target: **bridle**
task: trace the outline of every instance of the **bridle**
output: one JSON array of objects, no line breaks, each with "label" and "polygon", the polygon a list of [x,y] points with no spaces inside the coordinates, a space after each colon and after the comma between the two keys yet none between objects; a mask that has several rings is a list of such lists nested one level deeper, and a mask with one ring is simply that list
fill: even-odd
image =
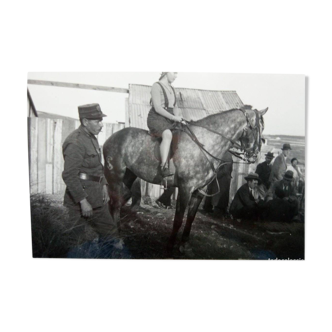
[{"label": "bridle", "polygon": [[[255,114],[256,120],[254,124],[250,120],[248,112],[244,109],[238,109],[242,111],[247,121],[247,126],[243,130],[242,134],[239,139],[241,144],[240,148],[241,152],[231,150],[234,146],[229,149],[229,152],[241,159],[249,163],[254,163],[250,159],[252,156],[257,157],[257,155],[253,155],[257,148],[258,142],[261,142],[261,132],[259,124],[261,119],[262,123],[262,126],[264,130],[264,122],[262,117],[257,110],[252,110]],[[243,142],[243,139],[250,136],[254,136],[254,143],[253,147],[245,149]],[[250,129],[250,134],[249,132]]]},{"label": "bridle", "polygon": [[[239,145],[236,141],[214,130],[198,124],[193,121],[185,121],[186,125],[178,129],[188,134],[191,138],[198,146],[209,163],[214,173],[211,180],[200,188],[196,189],[205,196],[210,197],[217,195],[220,191],[219,183],[217,182],[218,189],[217,193],[210,195],[207,194],[200,189],[207,186],[214,181],[217,176],[217,173],[220,167],[231,162],[225,161],[213,155],[205,149],[203,144],[199,142],[196,136],[192,131],[189,126],[194,126],[203,128],[211,132],[224,138],[232,143],[232,147],[228,151],[233,155],[249,163],[254,163],[250,159],[253,155],[253,151],[255,151],[257,146],[257,139],[259,143],[261,139],[261,132],[259,126],[259,122],[261,118],[263,127],[264,127],[263,117],[259,115],[258,110],[252,110],[255,114],[256,119],[255,124],[251,123],[249,115],[246,109],[239,109],[243,113],[245,117],[247,122],[246,126],[243,130],[241,135],[239,139],[240,143]],[[245,148],[243,143],[243,139],[248,135],[249,129],[251,134],[251,135],[255,135],[254,144],[252,148]],[[215,169],[214,163],[206,156],[208,155],[219,162],[219,165]],[[231,150],[232,148],[235,148],[243,152]]]},{"label": "bridle", "polygon": [[[247,123],[246,127],[244,128],[240,137],[238,140],[240,144],[236,141],[214,130],[198,124],[193,121],[184,121],[187,125],[199,127],[203,128],[211,132],[224,138],[232,143],[232,147],[228,151],[235,156],[249,163],[254,163],[248,159],[253,155],[251,152],[256,150],[258,143],[261,139],[261,132],[259,128],[259,124],[260,118],[263,122],[263,117],[260,116],[257,110],[252,110],[255,114],[256,119],[255,124],[251,123],[249,115],[246,109],[239,109],[244,115],[246,119]],[[194,134],[188,126],[187,128],[190,133],[186,132],[200,148],[211,157],[219,161],[223,160],[214,156],[205,149],[203,144],[200,143]],[[243,143],[243,139],[249,136],[248,133],[250,129],[251,136],[255,135],[254,143],[253,147],[249,148],[245,148]],[[239,150],[243,152],[241,152],[230,150],[234,148]],[[264,121],[263,124],[264,127]]]}]

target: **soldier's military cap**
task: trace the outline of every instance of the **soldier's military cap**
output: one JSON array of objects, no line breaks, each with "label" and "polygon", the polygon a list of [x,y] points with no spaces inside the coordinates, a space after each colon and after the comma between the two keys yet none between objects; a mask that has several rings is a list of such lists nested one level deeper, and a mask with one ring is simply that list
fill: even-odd
[{"label": "soldier's military cap", "polygon": [[81,119],[85,118],[90,120],[94,120],[99,119],[103,117],[105,117],[108,115],[103,114],[101,110],[100,105],[96,103],[92,104],[90,104],[79,106],[78,105],[79,118]]}]

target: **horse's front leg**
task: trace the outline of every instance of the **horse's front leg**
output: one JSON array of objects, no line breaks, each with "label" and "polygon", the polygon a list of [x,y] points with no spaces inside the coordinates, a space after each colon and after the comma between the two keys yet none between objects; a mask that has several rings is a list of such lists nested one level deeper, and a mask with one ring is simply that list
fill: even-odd
[{"label": "horse's front leg", "polygon": [[189,204],[187,219],[185,227],[183,233],[181,242],[184,243],[188,241],[193,221],[194,221],[198,208],[203,198],[203,195],[196,190],[192,195]]},{"label": "horse's front leg", "polygon": [[177,234],[182,224],[185,211],[187,207],[190,198],[191,192],[190,194],[190,189],[183,186],[179,186],[179,190],[176,207],[176,211],[173,224],[173,228],[167,247],[167,251],[169,255],[171,253],[174,246],[176,240]]}]

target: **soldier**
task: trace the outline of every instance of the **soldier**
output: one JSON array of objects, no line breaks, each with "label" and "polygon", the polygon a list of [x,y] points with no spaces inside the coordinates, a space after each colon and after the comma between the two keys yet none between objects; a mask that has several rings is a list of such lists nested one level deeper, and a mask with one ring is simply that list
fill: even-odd
[{"label": "soldier", "polygon": [[64,170],[62,174],[63,179],[67,187],[66,188],[64,199],[64,204],[69,210],[69,215],[75,226],[75,230],[79,236],[84,238],[86,226],[92,227],[99,236],[104,239],[113,239],[116,247],[122,249],[122,240],[118,240],[118,230],[110,214],[108,205],[109,199],[107,182],[104,176],[103,167],[101,160],[101,153],[98,141],[95,135],[99,134],[103,126],[102,120],[106,115],[102,113],[99,104],[89,104],[87,105],[79,106],[78,109],[81,126],[68,136],[63,144]]}]

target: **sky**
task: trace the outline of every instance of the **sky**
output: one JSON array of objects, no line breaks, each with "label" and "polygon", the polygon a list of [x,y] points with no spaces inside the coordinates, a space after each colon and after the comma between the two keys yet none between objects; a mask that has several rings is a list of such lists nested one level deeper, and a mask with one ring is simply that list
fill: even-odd
[{"label": "sky", "polygon": [[[178,76],[172,86],[176,87],[212,90],[235,90],[244,104],[248,104],[259,110],[269,108],[264,118],[265,122],[265,134],[305,136],[305,75],[257,74],[232,74],[210,73],[188,73],[178,72]],[[99,103],[103,112],[107,115],[104,122],[125,122],[125,100],[129,94],[68,88],[64,88],[34,85],[29,84],[28,87],[37,110],[71,117],[78,118],[77,106],[92,103]],[[59,73],[28,73],[28,79],[44,80],[125,88],[130,84],[136,84],[151,85],[158,80],[160,73],[155,72],[143,73],[137,72],[115,73]]]}]

